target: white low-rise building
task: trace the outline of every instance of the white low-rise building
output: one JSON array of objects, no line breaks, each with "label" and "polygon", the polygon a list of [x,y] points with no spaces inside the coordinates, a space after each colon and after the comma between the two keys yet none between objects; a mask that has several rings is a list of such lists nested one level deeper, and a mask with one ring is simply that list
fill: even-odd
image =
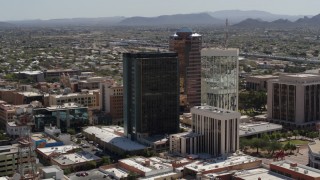
[{"label": "white low-rise building", "polygon": [[231,111],[210,106],[198,106],[191,108],[193,123],[192,128],[194,133],[202,135],[198,141],[193,142],[190,146],[196,146],[198,150],[194,153],[207,153],[216,156],[226,155],[235,152],[239,147],[239,125],[241,114],[235,111]]},{"label": "white low-rise building", "polygon": [[86,128],[83,131],[84,136],[98,144],[103,148],[121,155],[128,154],[141,154],[147,147],[131,140],[123,136],[123,132],[121,128],[115,128],[118,126],[102,127],[91,126]]},{"label": "white low-rise building", "polygon": [[320,142],[319,140],[315,140],[314,142],[308,144],[309,151],[308,156],[309,154],[309,166],[317,169],[320,169]]}]

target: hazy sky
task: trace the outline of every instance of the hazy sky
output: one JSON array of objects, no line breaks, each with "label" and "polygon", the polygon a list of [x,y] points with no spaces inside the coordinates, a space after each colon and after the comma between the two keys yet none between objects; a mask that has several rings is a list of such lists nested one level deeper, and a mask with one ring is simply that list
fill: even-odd
[{"label": "hazy sky", "polygon": [[124,16],[128,17],[133,16],[156,16],[166,14],[189,13],[194,13],[207,11],[228,10],[238,9],[241,10],[262,10],[278,14],[297,15],[315,15],[320,13],[320,0],[0,0],[0,21],[13,20],[36,19],[68,18],[79,17],[97,17],[120,16]]}]

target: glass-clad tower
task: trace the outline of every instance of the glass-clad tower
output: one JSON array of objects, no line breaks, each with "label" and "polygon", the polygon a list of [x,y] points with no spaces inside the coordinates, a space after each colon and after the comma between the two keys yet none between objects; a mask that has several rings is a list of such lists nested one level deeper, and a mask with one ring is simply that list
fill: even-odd
[{"label": "glass-clad tower", "polygon": [[123,53],[124,77],[124,127],[125,135],[133,140],[138,140],[149,136],[169,134],[178,132],[179,126],[179,88],[178,61],[176,53],[162,53],[157,52],[153,53]]},{"label": "glass-clad tower", "polygon": [[210,48],[206,48],[201,50],[202,62],[202,103],[206,103],[207,105],[234,111],[238,110],[238,94],[239,64],[238,60],[239,50],[237,49],[222,49]]}]

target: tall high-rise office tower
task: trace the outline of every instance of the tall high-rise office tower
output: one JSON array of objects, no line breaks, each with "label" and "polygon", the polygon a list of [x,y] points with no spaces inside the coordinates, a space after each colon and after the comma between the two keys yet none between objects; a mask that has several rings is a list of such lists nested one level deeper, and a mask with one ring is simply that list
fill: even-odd
[{"label": "tall high-rise office tower", "polygon": [[224,49],[206,48],[201,50],[202,62],[202,102],[207,104],[207,105],[229,110],[236,111],[238,108],[238,94],[239,64],[238,60],[239,50],[237,49]]},{"label": "tall high-rise office tower", "polygon": [[201,103],[201,57],[202,39],[201,35],[192,32],[192,30],[188,28],[182,28],[175,33],[175,34],[170,37],[169,47],[170,51],[178,52],[179,66],[180,88],[180,107],[185,111],[189,111],[190,108],[194,106],[199,106]]},{"label": "tall high-rise office tower", "polygon": [[123,53],[124,77],[124,123],[125,135],[134,140],[154,135],[176,133],[179,128],[179,95],[178,64],[177,53]]}]

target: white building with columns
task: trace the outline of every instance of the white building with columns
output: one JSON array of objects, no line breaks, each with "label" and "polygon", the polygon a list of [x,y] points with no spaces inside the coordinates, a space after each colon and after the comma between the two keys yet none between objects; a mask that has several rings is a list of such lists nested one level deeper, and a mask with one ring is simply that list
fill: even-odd
[{"label": "white building with columns", "polygon": [[192,132],[190,132],[175,134],[170,135],[170,152],[182,155],[206,153],[216,157],[221,156],[227,155],[236,152],[239,148],[239,126],[241,114],[238,112],[217,108],[210,106],[196,106],[191,108],[192,120]]},{"label": "white building with columns", "polygon": [[202,135],[197,143],[198,152],[203,153],[207,153],[216,156],[226,155],[235,152],[239,147],[239,125],[241,114],[238,112],[217,108],[210,106],[198,106],[191,108],[193,123],[192,128],[194,133],[200,134]]}]

